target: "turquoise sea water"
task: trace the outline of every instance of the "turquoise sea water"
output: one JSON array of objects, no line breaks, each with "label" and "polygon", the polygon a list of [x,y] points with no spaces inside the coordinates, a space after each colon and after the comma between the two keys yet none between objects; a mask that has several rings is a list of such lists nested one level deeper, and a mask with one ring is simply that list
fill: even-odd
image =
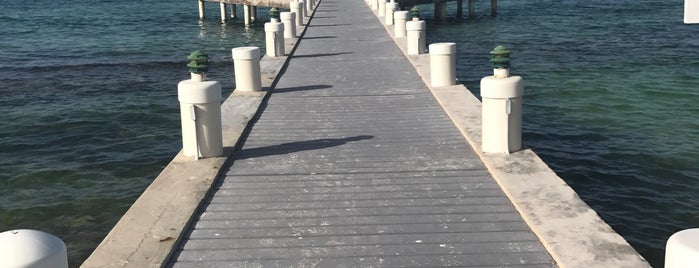
[{"label": "turquoise sea water", "polygon": [[[262,45],[262,23],[245,29],[240,21],[223,25],[218,20],[218,4],[207,4],[208,19],[202,23],[197,19],[196,0],[152,1],[37,0],[32,2],[0,0],[0,141],[0,231],[19,228],[39,229],[58,235],[67,242],[72,267],[83,261],[130,205],[181,147],[176,83],[188,77],[186,55],[199,48],[211,55],[210,79],[222,81],[226,95],[233,87],[230,48],[245,45]],[[656,267],[662,267],[664,242],[672,232],[699,225],[699,120],[694,118],[699,111],[699,25],[682,24],[682,0],[500,1],[499,17],[488,17],[489,1],[478,1],[477,19],[464,21],[428,22],[429,42],[456,42],[459,53],[457,77],[476,94],[480,78],[491,73],[487,52],[500,43],[514,50],[512,72],[525,78],[524,140],[610,224]],[[426,17],[431,15],[431,6],[422,6]],[[260,21],[268,20],[264,10],[260,11]]]}]

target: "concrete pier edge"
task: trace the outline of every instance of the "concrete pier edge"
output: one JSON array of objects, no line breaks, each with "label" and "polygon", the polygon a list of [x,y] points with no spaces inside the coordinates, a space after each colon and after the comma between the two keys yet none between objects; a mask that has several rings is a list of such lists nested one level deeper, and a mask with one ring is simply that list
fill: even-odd
[{"label": "concrete pier edge", "polygon": [[[250,123],[262,110],[264,103],[288,64],[290,58],[306,31],[306,26],[297,26],[297,38],[285,39],[285,56],[275,58],[263,56],[260,63],[263,90],[258,92],[245,92],[233,91],[221,106],[224,154],[220,157],[204,158],[197,161],[179,152],[127,211],[88,258],[80,267],[161,267],[166,265],[187,228],[201,209],[203,202],[211,193],[216,180],[225,167],[229,165],[228,161],[251,125]],[[311,15],[305,25],[313,19]]]},{"label": "concrete pier edge", "polygon": [[545,163],[530,149],[526,148],[510,155],[498,154],[486,154],[481,149],[481,101],[462,84],[442,87],[431,87],[430,82],[430,63],[429,54],[411,55],[407,53],[407,41],[405,37],[394,37],[394,25],[385,25],[376,11],[372,11],[376,17],[413,66],[439,103],[462,134],[474,149],[520,214],[560,267],[588,268],[593,267],[626,267],[631,268],[650,267],[646,260],[617,233],[592,209]]}]

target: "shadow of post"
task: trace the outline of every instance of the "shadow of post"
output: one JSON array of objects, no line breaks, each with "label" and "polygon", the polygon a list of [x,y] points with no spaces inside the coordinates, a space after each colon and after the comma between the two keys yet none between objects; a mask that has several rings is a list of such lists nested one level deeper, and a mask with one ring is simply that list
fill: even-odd
[{"label": "shadow of post", "polygon": [[375,137],[371,135],[361,135],[357,136],[337,139],[320,139],[285,143],[277,145],[254,148],[242,150],[235,155],[234,159],[238,160],[275,155],[281,155],[304,151],[308,151],[328,148],[340,146],[350,142],[373,139]]}]

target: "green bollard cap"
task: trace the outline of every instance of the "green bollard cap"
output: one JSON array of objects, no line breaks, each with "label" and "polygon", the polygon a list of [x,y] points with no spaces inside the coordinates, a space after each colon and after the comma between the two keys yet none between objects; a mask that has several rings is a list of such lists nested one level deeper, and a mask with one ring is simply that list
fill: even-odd
[{"label": "green bollard cap", "polygon": [[504,69],[509,68],[510,62],[509,54],[510,56],[511,51],[504,46],[500,45],[499,45],[493,49],[490,53],[491,54],[491,58],[490,62],[494,63],[493,64],[493,68]]},{"label": "green bollard cap", "polygon": [[195,74],[199,74],[206,73],[208,69],[208,59],[209,59],[207,54],[199,50],[197,50],[193,52],[187,57],[190,61],[190,63],[186,65],[188,66],[190,72]]}]

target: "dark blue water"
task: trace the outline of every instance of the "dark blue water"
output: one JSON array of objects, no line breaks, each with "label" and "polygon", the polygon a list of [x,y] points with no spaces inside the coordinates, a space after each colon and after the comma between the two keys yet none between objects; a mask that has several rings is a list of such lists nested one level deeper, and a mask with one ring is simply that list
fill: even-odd
[{"label": "dark blue water", "polygon": [[[0,0],[0,121],[0,231],[18,228],[31,228],[51,232],[66,240],[73,267],[83,261],[119,218],[181,147],[176,83],[188,77],[186,55],[199,48],[211,55],[210,79],[221,81],[227,95],[233,87],[231,47],[263,44],[261,23],[245,29],[240,21],[222,25],[218,20],[218,4],[207,4],[208,20],[199,23],[195,0],[153,1],[38,0],[34,1]],[[459,52],[458,78],[477,95],[479,78],[491,74],[488,51],[500,43],[514,50],[512,72],[525,78],[524,140],[610,224],[655,266],[661,267],[665,239],[675,231],[696,226],[699,217],[699,121],[695,117],[699,112],[699,25],[682,25],[683,0],[632,0],[540,1],[510,0],[500,2],[499,17],[488,17],[489,1],[477,1],[477,19],[464,21],[428,22],[429,42],[456,41]],[[426,5],[424,15],[430,17],[431,7]],[[265,10],[260,11],[261,22],[266,20]]]}]

